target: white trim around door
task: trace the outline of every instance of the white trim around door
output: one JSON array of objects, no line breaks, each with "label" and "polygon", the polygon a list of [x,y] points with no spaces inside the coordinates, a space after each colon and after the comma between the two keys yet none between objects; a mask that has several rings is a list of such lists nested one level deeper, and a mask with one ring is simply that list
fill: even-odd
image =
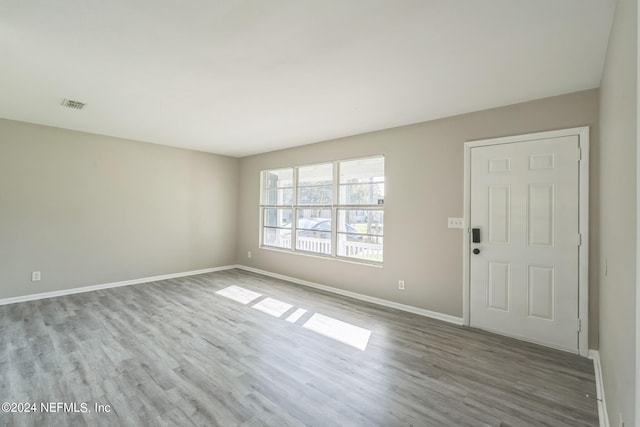
[{"label": "white trim around door", "polygon": [[580,148],[579,179],[579,232],[581,236],[581,242],[579,248],[579,296],[578,353],[584,357],[588,357],[588,319],[589,315],[588,304],[589,287],[588,283],[589,259],[589,127],[573,128],[474,141],[466,142],[464,148],[464,227],[467,232],[463,234],[463,325],[470,326],[470,248],[471,188],[471,149],[475,147],[513,143],[577,135],[579,139]]}]

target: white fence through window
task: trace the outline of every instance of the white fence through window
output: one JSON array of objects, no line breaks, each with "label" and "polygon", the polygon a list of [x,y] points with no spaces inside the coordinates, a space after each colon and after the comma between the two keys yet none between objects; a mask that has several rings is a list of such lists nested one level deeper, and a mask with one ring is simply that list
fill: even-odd
[{"label": "white fence through window", "polygon": [[[355,241],[338,242],[345,247],[337,253],[343,253],[345,256],[375,261],[382,260],[383,254],[383,244],[368,243]],[[302,236],[298,236],[296,240],[296,249],[301,251],[314,252],[329,255],[331,254],[331,239]],[[291,247],[291,236],[280,236],[280,247]]]}]

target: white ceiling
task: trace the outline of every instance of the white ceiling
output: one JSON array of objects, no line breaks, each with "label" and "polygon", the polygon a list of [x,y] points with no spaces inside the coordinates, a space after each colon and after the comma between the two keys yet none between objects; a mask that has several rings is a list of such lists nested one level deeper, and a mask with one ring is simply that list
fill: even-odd
[{"label": "white ceiling", "polygon": [[[597,87],[600,81],[615,0],[123,0],[0,0],[0,117],[235,156],[242,156]],[[59,106],[63,97],[87,103],[82,112]]]}]

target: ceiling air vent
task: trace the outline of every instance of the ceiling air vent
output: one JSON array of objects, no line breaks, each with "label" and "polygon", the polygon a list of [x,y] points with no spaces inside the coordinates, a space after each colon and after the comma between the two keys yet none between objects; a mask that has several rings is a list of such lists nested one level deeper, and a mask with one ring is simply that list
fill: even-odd
[{"label": "ceiling air vent", "polygon": [[85,107],[85,103],[84,103],[77,101],[66,99],[64,99],[61,104],[63,106],[74,109],[80,110],[84,108]]}]

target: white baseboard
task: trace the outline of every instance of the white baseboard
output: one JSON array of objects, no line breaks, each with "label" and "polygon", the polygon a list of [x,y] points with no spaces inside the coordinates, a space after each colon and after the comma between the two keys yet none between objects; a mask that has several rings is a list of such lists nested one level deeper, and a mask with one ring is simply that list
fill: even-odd
[{"label": "white baseboard", "polygon": [[411,306],[387,300],[366,295],[337,288],[308,281],[255,268],[237,264],[236,268],[255,273],[287,281],[309,287],[353,298],[375,304],[400,310],[447,322],[461,326],[463,325],[463,319],[458,317],[432,311]]},{"label": "white baseboard", "polygon": [[170,279],[189,276],[236,268],[239,266],[233,265],[229,265],[185,272],[175,273],[156,276],[109,283],[81,287],[20,296],[0,299],[0,305],[4,305],[16,303],[55,297],[73,294],[118,287],[138,284]]},{"label": "white baseboard", "polygon": [[597,350],[589,350],[589,358],[593,360],[596,386],[599,421],[600,427],[610,427],[604,392],[604,388],[601,364],[599,353]]}]

